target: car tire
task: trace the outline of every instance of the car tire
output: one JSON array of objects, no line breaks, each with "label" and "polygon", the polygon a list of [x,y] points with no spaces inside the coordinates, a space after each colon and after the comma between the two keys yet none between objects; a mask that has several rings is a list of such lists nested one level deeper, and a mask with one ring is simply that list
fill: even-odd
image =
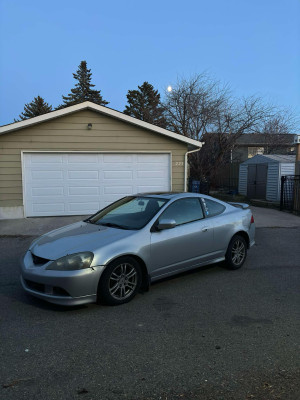
[{"label": "car tire", "polygon": [[225,257],[226,262],[226,266],[228,269],[235,270],[240,268],[244,263],[246,259],[247,255],[247,244],[244,238],[240,235],[235,235],[231,240],[228,246],[228,248]]},{"label": "car tire", "polygon": [[142,281],[142,274],[140,265],[133,257],[125,256],[117,259],[110,263],[105,269],[100,279],[98,287],[98,302],[107,305],[118,305],[126,303],[133,299],[133,298],[140,289]]}]

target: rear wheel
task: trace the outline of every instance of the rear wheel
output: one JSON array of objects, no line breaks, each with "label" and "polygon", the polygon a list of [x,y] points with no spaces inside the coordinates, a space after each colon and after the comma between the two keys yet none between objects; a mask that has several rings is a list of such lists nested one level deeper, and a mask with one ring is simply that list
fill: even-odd
[{"label": "rear wheel", "polygon": [[233,270],[237,269],[241,267],[245,261],[247,254],[247,245],[245,240],[242,236],[238,235],[235,235],[231,240],[228,247],[225,257],[226,261],[226,265],[228,269],[232,269]]},{"label": "rear wheel", "polygon": [[136,294],[141,286],[142,278],[142,272],[139,264],[133,257],[121,257],[107,266],[102,275],[98,287],[98,298],[100,302],[110,305],[116,305],[123,304],[130,301]]}]

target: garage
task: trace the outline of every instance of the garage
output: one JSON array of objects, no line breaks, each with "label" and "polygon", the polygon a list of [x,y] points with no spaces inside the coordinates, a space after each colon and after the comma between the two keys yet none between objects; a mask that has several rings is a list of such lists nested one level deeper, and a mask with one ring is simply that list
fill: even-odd
[{"label": "garage", "polygon": [[126,115],[121,112],[89,102],[84,102],[62,109],[53,111],[39,116],[0,127],[0,219],[53,216],[86,215],[93,213],[123,196],[143,192],[172,191],[186,191],[188,176],[188,156],[190,152],[199,151],[203,143]]},{"label": "garage", "polygon": [[40,216],[81,215],[91,214],[124,196],[141,192],[170,191],[170,154],[144,153],[56,153],[43,152],[29,153],[23,152],[23,159],[24,211],[26,217]]}]

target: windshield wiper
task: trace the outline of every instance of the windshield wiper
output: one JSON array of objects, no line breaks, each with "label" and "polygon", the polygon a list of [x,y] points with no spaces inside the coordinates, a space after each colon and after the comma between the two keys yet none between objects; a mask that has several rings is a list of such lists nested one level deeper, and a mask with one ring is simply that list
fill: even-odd
[{"label": "windshield wiper", "polygon": [[120,228],[118,229],[123,229],[127,230],[131,228],[125,226],[114,223],[108,222],[107,223],[103,222],[104,223],[100,222],[97,224],[109,227]]},{"label": "windshield wiper", "polygon": [[91,222],[93,221],[89,218],[86,219],[82,221],[88,223],[92,224],[95,224],[95,222]]}]

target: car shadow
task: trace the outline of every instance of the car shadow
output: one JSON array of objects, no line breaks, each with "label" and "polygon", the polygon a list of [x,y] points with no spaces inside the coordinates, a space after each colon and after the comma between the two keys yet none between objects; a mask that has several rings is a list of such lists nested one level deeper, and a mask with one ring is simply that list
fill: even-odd
[{"label": "car shadow", "polygon": [[224,261],[217,263],[208,265],[200,266],[200,267],[185,271],[179,273],[174,275],[162,278],[159,279],[152,283],[151,282],[151,286],[153,286],[163,282],[171,282],[172,280],[176,280],[179,278],[191,276],[199,273],[200,272],[205,272],[218,273],[221,271],[219,270],[224,270],[226,269]]}]

